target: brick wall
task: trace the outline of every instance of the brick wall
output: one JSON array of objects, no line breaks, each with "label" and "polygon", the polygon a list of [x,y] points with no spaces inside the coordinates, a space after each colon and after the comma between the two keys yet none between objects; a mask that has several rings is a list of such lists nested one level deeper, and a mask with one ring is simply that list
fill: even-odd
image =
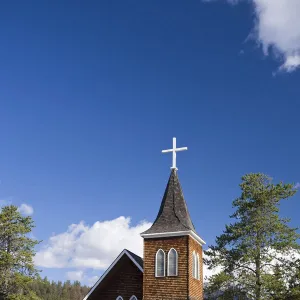
[{"label": "brick wall", "polygon": [[[188,239],[187,235],[182,237],[175,237],[155,239],[144,239],[144,269],[143,292],[143,300],[187,300],[188,296]],[[175,248],[178,254],[178,276],[172,277],[155,277],[155,262],[156,252],[160,249],[164,250],[167,259],[168,252],[171,248]],[[166,269],[167,267],[167,261],[166,263]],[[166,274],[167,276],[167,269]]]},{"label": "brick wall", "polygon": [[117,296],[122,296],[124,300],[129,300],[132,295],[135,295],[139,300],[143,300],[142,299],[143,274],[125,254],[114,267],[90,296],[88,300],[116,300]]},{"label": "brick wall", "polygon": [[[181,237],[174,237],[155,239],[144,239],[144,268],[143,291],[143,300],[185,300],[189,299],[194,300],[203,300],[203,275],[202,252],[202,246],[189,236],[183,236]],[[178,276],[174,277],[167,277],[167,256],[168,252],[171,248],[175,248],[178,254]],[[166,257],[166,277],[155,277],[155,262],[156,252],[160,249],[164,250]],[[192,254],[194,250],[199,254],[200,270],[200,280],[193,278],[192,269],[193,258]]]},{"label": "brick wall", "polygon": [[[189,293],[190,299],[195,300],[203,300],[203,255],[202,246],[191,237],[189,235],[188,240],[188,251],[189,259],[188,257],[189,265],[189,276],[188,280],[189,288]],[[200,280],[193,278],[192,268],[193,264],[193,251],[194,251],[199,254],[200,272]]]}]

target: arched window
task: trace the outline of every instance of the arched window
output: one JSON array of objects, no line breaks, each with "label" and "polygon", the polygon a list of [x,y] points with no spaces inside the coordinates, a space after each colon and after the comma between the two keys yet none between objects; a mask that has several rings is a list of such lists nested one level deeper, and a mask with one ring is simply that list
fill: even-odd
[{"label": "arched window", "polygon": [[178,256],[177,252],[173,247],[168,253],[168,276],[177,276],[178,274]]},{"label": "arched window", "polygon": [[130,296],[132,297],[128,300],[138,300],[136,296],[132,295],[134,296]]},{"label": "arched window", "polygon": [[193,253],[193,257],[192,268],[193,278],[197,278],[197,272],[196,274],[197,266],[197,257],[195,251]]},{"label": "arched window", "polygon": [[200,278],[200,267],[199,256],[198,252],[197,255],[194,250],[193,255],[193,263],[192,268],[193,276],[194,278],[199,280]]},{"label": "arched window", "polygon": [[196,271],[197,273],[197,277],[196,277],[199,281],[200,279],[200,264],[199,255],[197,252],[197,267]]},{"label": "arched window", "polygon": [[120,296],[119,296],[115,299],[118,300],[122,300],[124,299]]},{"label": "arched window", "polygon": [[164,277],[165,275],[165,252],[161,249],[159,249],[156,254],[155,274],[156,277]]}]

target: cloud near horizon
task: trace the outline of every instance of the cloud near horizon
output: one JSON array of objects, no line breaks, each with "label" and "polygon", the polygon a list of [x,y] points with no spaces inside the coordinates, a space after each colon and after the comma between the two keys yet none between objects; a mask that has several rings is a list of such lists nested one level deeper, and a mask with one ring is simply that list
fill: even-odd
[{"label": "cloud near horizon", "polygon": [[294,189],[299,189],[300,187],[300,183],[298,182],[294,185]]},{"label": "cloud near horizon", "polygon": [[20,205],[19,208],[19,212],[24,215],[29,216],[33,215],[34,212],[33,207],[27,204],[24,203]]},{"label": "cloud near horizon", "polygon": [[102,274],[124,248],[125,248],[141,256],[143,252],[143,245],[140,233],[151,227],[151,223],[143,221],[135,225],[131,225],[131,218],[121,216],[115,219],[106,221],[97,221],[91,227],[82,221],[77,224],[73,224],[68,227],[67,231],[59,234],[53,235],[35,256],[35,264],[40,267],[61,269],[66,268],[72,268],[73,270],[66,273],[67,279],[74,280],[81,280],[92,285],[97,280],[98,276],[88,277],[87,274],[89,270],[99,270],[99,276]]},{"label": "cloud near horizon", "polygon": [[[279,67],[279,71],[292,72],[300,67],[300,0],[294,0],[284,1],[282,0],[227,0],[228,3],[235,4],[246,1],[251,3],[255,14],[253,31],[249,36],[255,39],[255,41],[261,46],[265,56],[271,55],[281,62],[281,66]],[[220,1],[218,0],[202,0],[205,2]]]},{"label": "cloud near horizon", "polygon": [[[135,225],[131,225],[131,218],[122,216],[115,219],[106,221],[98,221],[90,226],[86,224],[82,221],[77,224],[73,224],[68,227],[67,231],[51,236],[42,248],[37,253],[35,257],[35,264],[39,267],[58,269],[70,268],[72,269],[65,272],[66,278],[70,280],[78,280],[88,284],[93,285],[99,277],[108,267],[123,249],[125,248],[135,253],[140,256],[143,256],[143,240],[139,235],[153,224],[146,221],[142,221]],[[204,276],[209,276],[216,271],[207,270],[206,266],[204,266]],[[98,276],[88,277],[89,271],[95,271],[99,272]]]},{"label": "cloud near horizon", "polygon": [[[22,214],[26,216],[30,216],[33,215],[34,211],[33,207],[25,203],[23,203],[18,207],[18,211]],[[11,205],[13,204],[11,200],[4,199],[0,199],[0,208],[6,206]]]}]

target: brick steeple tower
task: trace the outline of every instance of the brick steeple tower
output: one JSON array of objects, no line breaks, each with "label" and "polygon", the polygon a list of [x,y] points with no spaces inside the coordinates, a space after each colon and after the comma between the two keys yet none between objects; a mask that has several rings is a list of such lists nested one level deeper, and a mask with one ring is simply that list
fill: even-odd
[{"label": "brick steeple tower", "polygon": [[176,168],[172,168],[170,175],[156,220],[150,228],[141,234],[144,239],[144,267],[143,290],[143,300],[203,300],[203,278],[202,255],[202,245],[205,243],[196,232],[195,228],[191,220],[183,194],[179,180]]}]

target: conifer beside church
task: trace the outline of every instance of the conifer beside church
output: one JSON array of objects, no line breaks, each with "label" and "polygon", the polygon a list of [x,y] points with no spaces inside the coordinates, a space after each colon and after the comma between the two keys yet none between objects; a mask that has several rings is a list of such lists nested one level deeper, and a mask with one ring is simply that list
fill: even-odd
[{"label": "conifer beside church", "polygon": [[299,235],[296,228],[289,227],[289,220],[279,217],[279,205],[282,200],[292,197],[296,192],[294,185],[281,183],[273,184],[271,178],[263,174],[258,174],[243,175],[241,185],[242,195],[233,202],[233,206],[236,210],[232,217],[236,221],[226,226],[223,234],[216,238],[216,246],[211,246],[209,251],[205,251],[208,258],[206,262],[210,268],[222,267],[222,271],[211,278],[207,289],[208,293],[220,290],[231,299],[235,296],[246,297],[241,299],[267,300],[274,299],[300,299],[299,286],[299,246],[297,242]]},{"label": "conifer beside church", "polygon": [[21,215],[16,206],[11,205],[3,207],[0,212],[0,299],[9,300],[15,299],[18,300],[37,299],[33,292],[29,289],[29,284],[33,279],[37,277],[37,271],[34,266],[33,259],[35,253],[34,248],[38,242],[28,236],[34,226],[33,219],[29,216],[25,217]]}]

